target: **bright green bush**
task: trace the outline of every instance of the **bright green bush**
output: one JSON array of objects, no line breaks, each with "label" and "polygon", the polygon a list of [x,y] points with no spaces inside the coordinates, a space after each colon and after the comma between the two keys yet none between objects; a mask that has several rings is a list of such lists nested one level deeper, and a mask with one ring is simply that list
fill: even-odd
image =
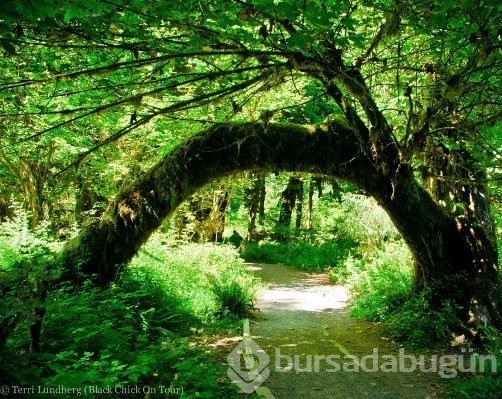
[{"label": "bright green bush", "polygon": [[255,293],[258,288],[258,279],[247,271],[235,248],[231,245],[201,244],[190,243],[181,245],[161,244],[155,236],[132,261],[122,277],[124,287],[131,291],[140,291],[149,292],[148,299],[154,307],[161,303],[163,308],[169,309],[174,320],[181,315],[190,315],[201,320],[209,320],[216,314],[220,315],[227,311],[243,315],[251,310]]},{"label": "bright green bush", "polygon": [[123,291],[120,287],[115,286],[104,290],[88,284],[77,291],[72,287],[63,287],[51,294],[47,303],[47,315],[44,327],[44,339],[45,345],[43,357],[47,362],[48,374],[44,379],[45,383],[54,386],[61,384],[67,386],[97,385],[101,386],[137,383],[146,383],[161,361],[170,354],[154,345],[158,336],[155,330],[161,327],[159,321],[150,317],[149,309],[143,309],[138,306],[137,296]]},{"label": "bright green bush", "polygon": [[20,207],[16,212],[17,218],[0,223],[0,325],[0,373],[4,378],[4,382],[17,382],[17,372],[34,379],[40,374],[40,370],[29,366],[27,356],[20,356],[19,353],[28,353],[30,344],[28,330],[35,320],[34,309],[43,309],[43,299],[46,288],[46,283],[59,272],[50,268],[53,263],[54,256],[61,245],[49,237],[47,225],[41,224],[35,229],[29,229],[28,216]]},{"label": "bright green bush", "polygon": [[[196,244],[178,245],[167,244],[160,234],[153,237],[128,266],[117,283],[105,289],[94,286],[90,281],[78,287],[65,284],[52,288],[44,303],[39,301],[36,289],[39,282],[50,276],[46,266],[52,258],[53,252],[49,245],[41,245],[48,240],[27,230],[24,234],[9,224],[9,230],[0,235],[0,250],[9,256],[2,258],[5,291],[1,303],[2,317],[23,311],[23,316],[17,323],[0,355],[0,372],[4,383],[28,386],[88,386],[148,385],[153,379],[156,385],[168,386],[179,377],[185,392],[181,398],[217,398],[224,391],[224,397],[234,397],[233,388],[215,386],[215,380],[225,373],[225,367],[210,357],[197,344],[197,335],[204,331],[210,334],[230,318],[220,321],[215,316],[245,313],[251,308],[258,282],[245,268],[234,247]],[[47,309],[42,331],[42,353],[29,353],[29,327],[32,322],[33,307],[39,305]],[[197,357],[198,367],[190,359]],[[138,395],[121,395],[131,399]]]},{"label": "bright green bush", "polygon": [[352,296],[350,307],[351,313],[355,316],[371,320],[380,321],[387,315],[398,309],[410,297],[413,277],[413,271],[410,253],[402,241],[391,241],[386,243],[365,256],[348,258],[345,265],[348,286]]},{"label": "bright green bush", "polygon": [[459,322],[456,316],[456,310],[450,302],[445,302],[440,310],[430,306],[431,290],[425,291],[417,294],[412,291],[413,273],[413,267],[410,252],[402,241],[383,242],[382,246],[364,257],[347,259],[345,266],[346,280],[349,286],[352,297],[349,306],[352,315],[366,319],[381,322],[384,329],[392,338],[407,346],[416,347],[423,347],[449,338],[453,327]]},{"label": "bright green bush", "polygon": [[228,273],[224,273],[222,276],[210,278],[209,280],[211,292],[214,294],[218,307],[216,315],[221,316],[225,316],[229,313],[240,317],[249,317],[254,309],[254,305],[253,301],[255,292],[255,286],[249,286],[242,278],[237,279],[232,275]]}]

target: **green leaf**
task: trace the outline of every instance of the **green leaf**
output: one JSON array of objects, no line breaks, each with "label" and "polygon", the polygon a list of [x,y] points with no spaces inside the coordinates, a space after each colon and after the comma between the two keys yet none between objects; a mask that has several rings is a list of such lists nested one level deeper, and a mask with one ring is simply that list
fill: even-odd
[{"label": "green leaf", "polygon": [[71,8],[70,8],[65,12],[64,19],[65,22],[69,22],[71,19],[75,18],[79,18],[86,15],[86,11],[80,9],[75,7]]},{"label": "green leaf", "polygon": [[316,9],[315,9],[311,12],[307,12],[306,17],[306,21],[315,27],[320,28],[328,28],[332,27],[333,24],[328,13],[321,13]]},{"label": "green leaf", "polygon": [[302,32],[298,32],[290,36],[287,40],[287,45],[290,49],[295,50],[305,51],[309,51],[311,45],[312,39],[309,35],[307,35]]}]

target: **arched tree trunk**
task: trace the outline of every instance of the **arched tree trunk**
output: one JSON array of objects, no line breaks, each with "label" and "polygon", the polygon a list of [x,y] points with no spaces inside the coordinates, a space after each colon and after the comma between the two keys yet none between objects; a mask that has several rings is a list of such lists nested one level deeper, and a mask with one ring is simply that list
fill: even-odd
[{"label": "arched tree trunk", "polygon": [[209,182],[219,177],[246,170],[259,171],[275,170],[308,172],[329,175],[350,181],[375,198],[388,213],[410,248],[415,259],[416,269],[415,284],[418,290],[428,285],[436,290],[438,299],[447,296],[456,300],[465,310],[484,307],[494,322],[498,316],[495,307],[495,295],[497,291],[497,252],[483,228],[466,223],[447,213],[415,179],[411,169],[405,165],[391,176],[372,162],[353,138],[354,132],[346,127],[333,123],[329,126],[313,127],[288,124],[249,124],[218,124],[193,137],[173,151],[128,189],[117,196],[99,220],[90,223],[79,236],[67,245],[61,257],[65,278],[77,280],[83,275],[96,274],[102,285],[112,281],[125,263],[137,252],[139,248],[160,225],[165,217],[172,213],[182,201]]}]

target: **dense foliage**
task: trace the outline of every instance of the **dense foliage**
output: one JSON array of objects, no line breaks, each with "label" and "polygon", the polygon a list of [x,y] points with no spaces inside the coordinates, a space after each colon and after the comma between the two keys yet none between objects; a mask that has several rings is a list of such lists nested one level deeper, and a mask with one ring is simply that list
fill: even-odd
[{"label": "dense foliage", "polygon": [[[333,281],[349,284],[353,292],[352,313],[384,323],[394,337],[416,346],[448,337],[462,306],[447,299],[438,306],[430,286],[420,291],[412,261],[435,264],[431,252],[442,253],[440,227],[415,225],[419,238],[402,240],[403,220],[393,224],[361,187],[318,174],[271,175],[274,165],[214,183],[186,201],[109,286],[96,288],[93,276],[83,276],[79,286],[60,281],[56,259],[66,241],[103,220],[102,213],[112,201],[146,175],[151,167],[200,131],[220,123],[239,124],[258,122],[265,132],[272,123],[342,127],[351,132],[359,152],[342,166],[347,176],[383,177],[381,204],[398,196],[404,210],[426,197],[429,208],[462,231],[482,264],[496,269],[497,255],[492,220],[501,221],[501,204],[502,6],[498,0],[437,0],[341,0],[195,0],[155,2],[142,0],[5,0],[0,3],[0,183],[0,349],[0,368],[10,383],[35,384],[45,379],[55,385],[90,381],[105,384],[168,382],[177,381],[187,389],[185,397],[207,397],[233,394],[215,383],[221,371],[194,340],[213,324],[227,323],[252,311],[256,281],[245,272],[232,242],[246,260],[286,263],[305,268],[328,270]],[[496,385],[481,379],[457,386],[457,398],[489,397]],[[500,349],[500,337],[494,329],[483,331],[493,352]],[[486,304],[495,320],[496,302],[491,296]],[[239,154],[246,138],[230,143]],[[469,383],[484,387],[477,397]],[[362,160],[367,170],[350,170]],[[203,244],[213,238],[229,245]]]},{"label": "dense foliage", "polygon": [[[0,7],[3,54],[1,86],[5,96],[2,105],[2,181],[3,213],[12,196],[26,205],[34,224],[48,217],[59,227],[70,225],[73,218],[67,209],[75,205],[77,213],[89,210],[101,198],[112,195],[180,141],[205,124],[219,121],[286,120],[303,123],[321,122],[326,116],[343,112],[320,83],[323,67],[341,55],[346,71],[340,77],[346,100],[357,108],[358,83],[350,80],[352,64],[362,71],[371,94],[390,123],[403,158],[418,165],[434,154],[431,142],[443,144],[444,151],[465,149],[478,161],[489,162],[497,174],[498,128],[485,129],[500,119],[500,26],[500,5],[495,1],[366,2],[285,1],[167,2],[161,6],[141,0],[113,1],[92,0],[71,2],[7,0]],[[73,165],[76,173],[62,173]],[[457,167],[467,160],[456,159]]]},{"label": "dense foliage", "polygon": [[[2,322],[14,316],[16,321],[0,355],[1,383],[25,386],[63,387],[105,386],[165,386],[183,390],[183,398],[203,397],[208,398],[231,397],[237,392],[228,386],[215,383],[225,374],[225,367],[217,363],[219,359],[207,355],[207,339],[214,340],[233,332],[239,334],[240,324],[238,316],[245,316],[251,311],[255,292],[258,288],[258,281],[246,272],[233,247],[186,244],[182,247],[161,237],[153,237],[122,275],[120,281],[106,289],[98,288],[89,280],[79,287],[63,283],[54,287],[43,305],[46,310],[39,353],[32,351],[30,333],[34,320],[33,308],[42,305],[36,287],[43,281],[47,259],[56,249],[57,243],[47,241],[48,232],[39,230],[32,232],[28,229],[29,220],[17,218],[12,222],[2,224],[0,248],[4,256],[0,265],[2,276],[10,275],[10,280],[3,281]],[[123,397],[139,397],[133,394]]]}]

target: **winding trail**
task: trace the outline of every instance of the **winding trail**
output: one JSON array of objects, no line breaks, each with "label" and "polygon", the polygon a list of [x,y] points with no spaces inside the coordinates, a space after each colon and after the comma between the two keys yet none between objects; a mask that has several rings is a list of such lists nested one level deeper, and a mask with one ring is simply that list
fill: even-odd
[{"label": "winding trail", "polygon": [[[266,288],[260,294],[257,306],[260,310],[258,318],[251,323],[251,337],[270,357],[269,367],[271,374],[262,385],[277,399],[294,399],[298,398],[321,399],[432,399],[441,398],[443,381],[436,372],[381,372],[381,365],[387,361],[385,355],[399,356],[399,348],[383,336],[377,325],[352,318],[346,310],[347,293],[344,287],[331,285],[324,274],[309,274],[281,265],[249,264],[249,268],[262,278]],[[374,348],[378,349],[378,362],[375,372],[353,371],[361,368],[372,369],[377,362],[369,358],[364,364],[362,356],[374,354]],[[341,356],[330,360],[339,364],[341,370],[334,372],[335,367],[321,356]],[[277,370],[291,368],[287,373]],[[344,366],[351,370],[344,372]],[[357,358],[348,358],[350,354]]]}]

